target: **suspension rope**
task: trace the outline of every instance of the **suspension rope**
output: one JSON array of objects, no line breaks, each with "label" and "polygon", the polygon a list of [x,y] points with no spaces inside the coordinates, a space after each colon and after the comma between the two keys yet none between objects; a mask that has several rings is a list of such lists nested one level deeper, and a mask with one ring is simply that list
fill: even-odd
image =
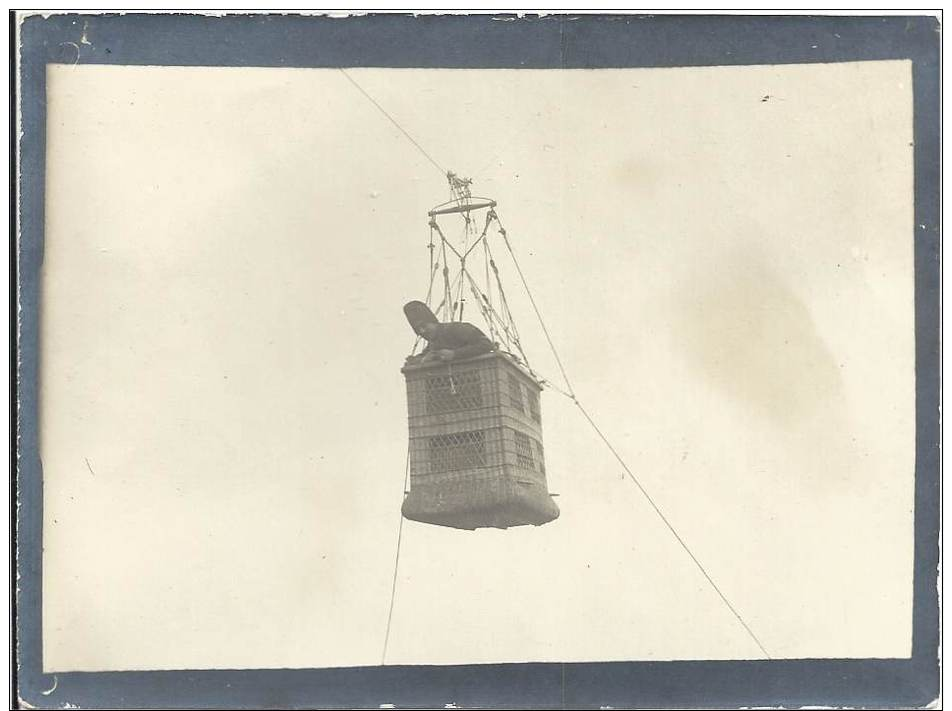
[{"label": "suspension rope", "polygon": [[[435,280],[436,273],[439,267],[439,258],[434,258],[435,245],[433,239],[433,229],[431,226],[430,230],[428,248],[429,252],[430,266],[429,283],[425,303],[429,308],[431,303],[433,287]],[[417,335],[410,355],[414,356],[423,336]]]},{"label": "suspension rope", "polygon": [[435,246],[433,236],[433,228],[431,225],[429,232],[429,237],[428,246],[430,269],[429,267],[430,275],[426,301],[427,306],[429,306],[433,287],[435,272]]},{"label": "suspension rope", "polygon": [[573,388],[547,328],[543,320],[538,307],[531,293],[526,279],[516,258],[508,237],[507,232],[498,218],[494,213],[495,218],[499,227],[499,231],[509,252],[528,297],[537,317],[554,356],[565,383],[568,391],[574,395],[574,388]]},{"label": "suspension rope", "polygon": [[[389,608],[381,657],[381,665],[385,665],[395,599],[395,593],[398,574],[398,569],[400,557],[404,517],[401,510],[399,518],[395,556]],[[408,492],[407,488],[409,479],[410,467],[410,445],[408,441],[405,475],[403,489],[403,495],[405,499]]]},{"label": "suspension rope", "polygon": [[519,352],[528,368],[529,363],[528,359],[521,345],[521,340],[513,317],[506,296],[498,270],[497,266],[490,250],[490,265],[494,274],[498,291],[503,315],[506,317],[505,326],[506,330]]},{"label": "suspension rope", "polygon": [[[483,294],[476,283],[474,279],[467,270],[466,275],[470,282],[471,287],[480,305],[484,317],[492,329],[493,318],[499,321],[503,330],[496,332],[500,335],[505,335],[505,346],[510,355],[525,365],[531,375],[538,379],[538,375],[531,366],[518,338],[509,332],[498,313],[489,304],[485,294]],[[519,352],[518,356],[512,353],[513,347]]]},{"label": "suspension rope", "polygon": [[[438,313],[442,309],[447,306],[447,303],[444,295],[444,301],[441,301],[434,313]],[[460,279],[460,274],[457,274],[452,283],[451,289],[456,288],[457,279]]]},{"label": "suspension rope", "polygon": [[637,487],[658,516],[693,562],[700,572],[767,659],[772,658],[762,643],[719,587],[681,536],[622,458],[618,452],[579,401],[571,384],[536,303],[510,244],[505,230],[500,223],[500,231],[521,279],[527,295],[531,303],[567,386],[567,392],[556,389],[572,401],[620,464],[631,480]]},{"label": "suspension rope", "polygon": [[492,269],[496,281],[499,298],[499,303],[501,312],[500,317],[501,326],[509,333],[508,322],[504,319],[508,311],[508,304],[506,303],[505,294],[503,290],[496,265],[487,240],[486,243],[487,263]]},{"label": "suspension rope", "polygon": [[652,508],[693,562],[726,606],[766,657],[771,660],[770,655],[761,642],[728,599],[658,506],[645,488],[635,476],[621,457],[588,413],[573,394],[571,398],[579,410],[621,465],[629,477],[633,481]]},{"label": "suspension rope", "polygon": [[444,176],[448,173],[442,168],[404,128],[366,91],[341,67],[337,68],[348,80],[352,84],[416,147],[439,172]]},{"label": "suspension rope", "polygon": [[[444,298],[436,312],[446,304],[448,312],[444,312],[444,320],[455,319],[457,306],[462,307],[463,276],[464,274],[482,298],[490,307],[491,312],[496,316],[500,328],[496,329],[492,319],[488,318],[480,302],[480,307],[492,333],[498,331],[500,335],[505,334],[507,348],[511,349],[515,345],[527,367],[531,368],[521,344],[514,320],[505,297],[505,293],[488,243],[487,234],[489,227],[496,218],[494,212],[488,212],[480,237],[474,241],[470,247],[462,252],[458,251],[446,237],[436,218],[432,217],[430,223],[431,229],[439,235],[444,262],[444,282],[448,284],[446,246],[460,259],[460,269],[447,290],[444,285]],[[484,249],[484,255],[486,260],[487,288],[491,290],[491,282],[488,277],[489,266],[492,266],[500,296],[504,316],[496,312],[490,299],[478,288],[472,276],[466,268],[466,260],[469,254],[482,242]],[[459,286],[457,297],[458,301],[452,304],[452,314],[448,314],[452,291],[456,288],[458,282]],[[460,308],[460,321],[462,318],[462,308]],[[471,219],[465,224],[470,227]],[[468,231],[466,237],[468,243]]]},{"label": "suspension rope", "polygon": [[549,389],[553,390],[571,400],[575,397],[572,394],[556,385],[548,378],[536,372],[536,376],[539,378],[540,384]]},{"label": "suspension rope", "polygon": [[488,311],[487,307],[483,300],[484,295],[481,295],[479,291],[475,286],[472,279],[470,279],[470,290],[483,317],[489,326],[490,336],[491,341],[496,342],[495,332],[491,315]]},{"label": "suspension rope", "polygon": [[[463,294],[464,284],[464,280],[460,278],[457,293],[457,298],[454,307],[454,317],[458,318],[459,321],[462,321],[465,302],[465,298]],[[460,277],[465,270],[465,266],[461,267]],[[456,308],[459,307],[458,315],[456,315]]]},{"label": "suspension rope", "polygon": [[447,315],[449,312],[449,305],[451,301],[451,288],[449,280],[449,270],[446,255],[446,247],[447,241],[437,226],[441,239],[441,243],[443,266],[442,270],[444,282],[444,296],[443,303],[447,309],[443,317],[445,322],[447,319]]},{"label": "suspension rope", "polygon": [[[555,388],[572,400],[636,485],[657,514],[709,583],[766,657],[772,658],[763,645],[711,577],[706,570],[621,457],[579,402],[523,273],[508,239],[507,232],[493,210],[490,215],[496,220],[505,243],[567,387],[567,392]],[[441,174],[449,178],[457,202],[462,203],[464,196],[456,187],[451,177],[395,119],[342,68],[338,67],[339,71],[402,133]],[[381,660],[381,665],[385,664],[386,654],[392,619],[403,524],[402,511],[399,523],[389,612]],[[451,287],[449,282],[445,251],[446,240],[441,233],[446,309],[451,307]],[[515,326],[502,287],[497,270],[490,253],[490,264],[495,274],[502,304],[515,333]],[[407,461],[404,484],[405,496],[409,475],[410,453],[408,445]],[[514,342],[528,365],[517,334]],[[458,278],[462,282],[463,267]],[[460,296],[463,291],[460,283]],[[471,279],[467,271],[466,276]]]},{"label": "suspension rope", "polygon": [[[467,213],[460,213],[464,220],[462,250],[462,256],[460,256],[460,266],[461,274],[465,267],[465,261],[468,250],[467,248],[469,243],[471,220]],[[458,319],[462,321],[463,315],[464,301],[463,294],[464,280],[460,278],[456,299],[456,303],[459,307]],[[455,315],[455,306],[454,308],[454,317]]]},{"label": "suspension rope", "polygon": [[498,268],[495,262],[488,239],[486,242],[486,250],[488,255],[489,265],[493,273],[496,283],[502,314],[507,319],[506,324],[511,325],[514,329],[514,323],[511,319],[511,315],[505,293],[499,273]]},{"label": "suspension rope", "polygon": [[[491,282],[489,278],[489,270],[488,261],[485,257],[485,247],[484,249],[484,264],[486,291],[480,295],[483,302],[480,307],[485,311],[492,309]],[[490,337],[493,342],[501,342],[502,338],[496,325],[495,319],[487,318],[487,322],[489,326],[490,333]]]},{"label": "suspension rope", "polygon": [[[469,281],[471,289],[479,302],[490,329],[500,335],[506,335],[506,346],[510,348],[509,335],[504,331],[505,327],[498,313],[496,313],[485,294],[479,288],[471,274],[466,270],[466,276]],[[494,320],[499,321],[502,332],[494,327]]]},{"label": "suspension rope", "polygon": [[[451,291],[457,288],[457,284],[459,284],[458,294],[462,292],[462,283],[463,271],[459,271],[453,281],[451,287]],[[455,320],[457,309],[461,306],[459,300],[452,302],[450,320]]]},{"label": "suspension rope", "polygon": [[[483,246],[484,265],[485,273],[485,280],[487,292],[482,296],[491,311],[492,309],[492,288],[489,273],[489,258],[487,250],[487,241],[484,236],[482,240]],[[487,319],[489,324],[491,340],[496,341],[497,337],[497,333],[493,322]],[[487,228],[490,221],[487,216]],[[485,236],[485,228],[484,233]]]}]

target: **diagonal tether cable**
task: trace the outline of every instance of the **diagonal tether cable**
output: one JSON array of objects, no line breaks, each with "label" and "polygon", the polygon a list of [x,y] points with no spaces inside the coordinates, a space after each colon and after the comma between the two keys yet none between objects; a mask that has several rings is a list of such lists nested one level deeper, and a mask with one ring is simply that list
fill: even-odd
[{"label": "diagonal tether cable", "polygon": [[[555,389],[571,399],[641,492],[650,505],[723,602],[768,660],[772,658],[762,643],[710,575],[625,462],[579,401],[576,395],[524,275],[509,242],[507,232],[496,216],[499,229],[561,373],[568,392]],[[443,176],[448,176],[447,171],[367,92],[342,68],[338,67],[339,71],[412,143]],[[381,664],[385,662],[393,611],[403,525],[402,513],[399,524],[390,603]],[[409,448],[405,475],[404,492],[409,475]],[[444,251],[444,280],[448,281],[446,271]],[[448,288],[446,297],[451,298]],[[445,247],[445,237],[442,241]]]},{"label": "diagonal tether cable", "polygon": [[348,80],[352,84],[412,143],[445,178],[447,171],[434,160],[430,155],[396,120],[393,116],[389,113],[366,91],[341,67],[337,68]]},{"label": "diagonal tether cable", "polygon": [[555,388],[573,402],[603,442],[618,461],[631,480],[635,484],[649,504],[729,610],[767,659],[772,658],[762,643],[714,580],[650,495],[644,486],[634,474],[608,439],[582,405],[577,397],[546,326],[510,243],[504,227],[500,223],[500,232],[519,275],[527,295],[531,303],[563,377],[568,392]]},{"label": "diagonal tether cable", "polygon": [[[381,666],[386,665],[386,657],[393,615],[397,579],[402,539],[402,533],[404,517],[401,510],[398,528],[397,540],[395,554],[393,575],[391,589],[390,602],[387,619],[385,635],[381,656]],[[407,458],[404,482],[404,497],[406,496],[410,467],[410,449],[408,444]]]}]

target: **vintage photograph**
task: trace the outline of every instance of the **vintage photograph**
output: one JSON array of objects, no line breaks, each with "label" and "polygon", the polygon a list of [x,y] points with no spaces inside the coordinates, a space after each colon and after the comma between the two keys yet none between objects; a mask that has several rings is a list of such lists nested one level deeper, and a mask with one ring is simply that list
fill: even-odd
[{"label": "vintage photograph", "polygon": [[916,185],[913,60],[906,58],[733,65],[561,68],[398,66],[239,66],[84,63],[84,53],[105,49],[92,24],[44,68],[45,127],[42,265],[38,267],[37,444],[42,470],[41,666],[47,689],[74,673],[687,661],[910,660],[913,656],[917,456]]},{"label": "vintage photograph", "polygon": [[[904,61],[816,66],[578,71],[345,70],[51,66],[48,70],[49,122],[41,438],[45,480],[45,660],[51,670],[363,665],[380,662],[398,531],[403,532],[388,656],[393,663],[714,658],[906,656],[910,645],[913,447],[912,170],[910,70]],[[789,590],[790,577],[827,583]]]}]

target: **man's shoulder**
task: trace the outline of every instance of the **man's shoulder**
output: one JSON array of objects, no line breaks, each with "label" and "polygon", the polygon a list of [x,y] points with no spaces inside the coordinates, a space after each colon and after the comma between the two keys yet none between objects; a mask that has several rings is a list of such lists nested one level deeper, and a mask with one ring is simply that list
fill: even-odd
[{"label": "man's shoulder", "polygon": [[440,341],[447,339],[455,343],[473,343],[485,340],[489,341],[484,332],[474,325],[467,322],[450,322],[446,323],[441,323],[437,338]]},{"label": "man's shoulder", "polygon": [[454,330],[458,333],[476,336],[476,335],[485,336],[482,330],[476,326],[468,322],[455,322],[446,325],[455,327]]}]

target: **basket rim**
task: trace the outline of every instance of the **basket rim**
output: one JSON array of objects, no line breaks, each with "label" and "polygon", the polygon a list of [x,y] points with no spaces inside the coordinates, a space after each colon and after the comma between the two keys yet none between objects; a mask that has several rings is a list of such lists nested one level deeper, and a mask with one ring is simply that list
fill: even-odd
[{"label": "basket rim", "polygon": [[507,363],[518,371],[538,388],[540,392],[543,388],[539,379],[522,364],[517,361],[509,354],[499,350],[460,360],[446,361],[436,361],[428,363],[417,362],[413,363],[405,363],[401,368],[401,372],[407,374],[442,369],[449,369],[452,365],[476,363],[484,361],[499,360]]}]

